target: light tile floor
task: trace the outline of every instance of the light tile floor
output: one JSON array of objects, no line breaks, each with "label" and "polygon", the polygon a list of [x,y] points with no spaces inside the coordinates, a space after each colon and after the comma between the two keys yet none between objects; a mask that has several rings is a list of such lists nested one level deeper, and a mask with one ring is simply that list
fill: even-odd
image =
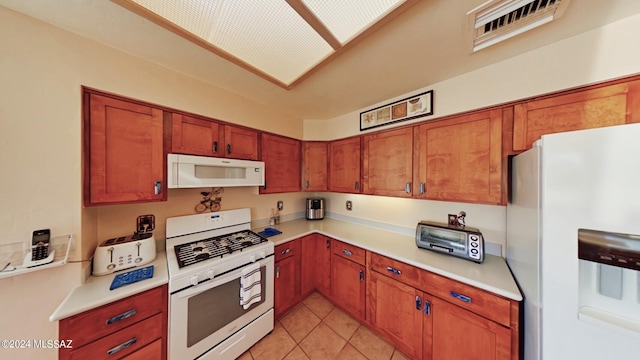
[{"label": "light tile floor", "polygon": [[285,315],[275,322],[273,332],[254,345],[251,349],[240,356],[238,360],[296,360],[300,359],[311,360],[328,360],[332,359],[349,360],[403,360],[408,358],[374,333],[349,315],[336,307],[319,293],[313,293]]}]

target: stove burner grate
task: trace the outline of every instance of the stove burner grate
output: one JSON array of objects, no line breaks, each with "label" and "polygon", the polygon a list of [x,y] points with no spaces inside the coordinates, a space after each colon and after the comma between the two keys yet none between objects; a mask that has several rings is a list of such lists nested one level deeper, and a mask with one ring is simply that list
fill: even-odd
[{"label": "stove burner grate", "polygon": [[250,230],[246,230],[238,232],[219,236],[183,244],[174,245],[174,250],[176,254],[177,261],[180,268],[213,258],[219,257],[222,258],[226,255],[229,255],[237,251],[241,251],[246,248],[268,241],[267,239],[256,233]]}]

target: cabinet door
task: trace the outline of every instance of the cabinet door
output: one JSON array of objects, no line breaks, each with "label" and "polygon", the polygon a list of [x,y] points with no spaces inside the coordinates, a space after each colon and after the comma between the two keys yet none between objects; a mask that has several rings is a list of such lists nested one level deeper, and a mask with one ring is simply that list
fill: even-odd
[{"label": "cabinet door", "polygon": [[424,353],[424,358],[437,360],[460,359],[495,360],[506,360],[511,359],[511,333],[509,329],[480,316],[437,298],[429,298],[431,305],[432,336],[430,340],[425,336]]},{"label": "cabinet door", "polygon": [[258,160],[258,132],[253,130],[228,125],[224,125],[224,129],[225,157],[239,159],[254,160]]},{"label": "cabinet door", "polygon": [[299,269],[296,263],[297,257],[293,256],[284,259],[275,263],[274,299],[274,306],[275,316],[278,317],[288,310],[290,308],[297,303],[299,295],[295,292],[300,290]]},{"label": "cabinet door", "polygon": [[406,128],[397,130],[376,133],[363,136],[363,171],[362,175],[363,193],[368,194],[404,197],[412,197],[412,191],[411,186],[413,170],[413,128]]},{"label": "cabinet door", "polygon": [[301,290],[303,296],[311,293],[314,289],[326,296],[330,296],[330,286],[331,280],[330,276],[331,252],[331,239],[320,234],[312,234],[301,238],[302,255],[301,264],[302,271]]},{"label": "cabinet door", "polygon": [[523,104],[514,105],[513,149],[517,151],[529,149],[532,145],[541,135],[576,130],[616,125],[640,121],[640,81],[629,82],[552,97],[545,99],[529,101]]},{"label": "cabinet door", "polygon": [[327,191],[327,180],[328,144],[325,142],[303,142],[302,167],[302,189],[305,191]]},{"label": "cabinet door", "polygon": [[172,116],[172,152],[193,155],[216,156],[223,156],[223,147],[220,141],[220,125],[213,121],[192,117],[185,115],[174,113]]},{"label": "cabinet door", "polygon": [[361,137],[355,137],[342,140],[333,141],[329,143],[329,191],[352,193],[359,193],[361,190],[360,180],[361,152]]},{"label": "cabinet door", "polygon": [[94,94],[89,94],[84,98],[88,100],[89,114],[85,121],[85,205],[145,202],[166,200],[166,192],[163,149],[163,110]]},{"label": "cabinet door", "polygon": [[423,323],[422,292],[404,284],[370,270],[367,286],[367,321],[375,328],[390,338],[395,346],[412,359],[422,359]]},{"label": "cabinet door", "polygon": [[361,265],[334,254],[331,260],[331,296],[334,302],[358,320],[363,321],[365,317],[365,267]]},{"label": "cabinet door", "polygon": [[261,140],[262,154],[262,159],[265,163],[265,186],[260,188],[260,193],[271,193],[294,192],[300,191],[300,178],[301,160],[300,162],[301,143],[299,140],[268,134],[262,134]]},{"label": "cabinet door", "polygon": [[500,204],[502,199],[502,109],[494,109],[421,125],[414,128],[416,143],[414,179],[414,195],[419,198],[450,201],[458,201]]}]

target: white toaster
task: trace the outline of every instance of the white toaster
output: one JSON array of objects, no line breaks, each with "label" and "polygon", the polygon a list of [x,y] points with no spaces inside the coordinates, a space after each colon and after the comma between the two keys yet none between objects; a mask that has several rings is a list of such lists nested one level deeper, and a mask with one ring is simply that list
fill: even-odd
[{"label": "white toaster", "polygon": [[109,239],[101,243],[95,250],[93,261],[93,275],[106,275],[118,271],[131,268],[152,262],[156,256],[156,249],[155,238],[152,233],[141,233],[127,236]]}]

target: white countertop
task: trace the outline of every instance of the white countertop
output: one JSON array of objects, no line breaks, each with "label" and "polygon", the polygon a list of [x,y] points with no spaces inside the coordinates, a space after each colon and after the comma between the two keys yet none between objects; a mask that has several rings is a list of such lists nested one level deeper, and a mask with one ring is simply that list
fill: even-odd
[{"label": "white countertop", "polygon": [[[373,227],[329,218],[321,220],[312,220],[300,219],[281,223],[270,227],[280,230],[282,234],[269,237],[276,245],[316,232],[327,236],[432,272],[493,293],[519,302],[523,299],[515,281],[504,259],[499,256],[485,254],[484,262],[480,264],[427,250],[418,248],[413,237],[396,233]],[[257,232],[262,231],[265,227],[252,230]]]},{"label": "white countertop", "polygon": [[103,276],[90,276],[84,284],[79,286],[72,290],[49,318],[50,321],[57,321],[95,308],[142,292],[168,283],[168,274],[166,257],[166,253],[163,251],[157,253],[156,259],[151,263],[140,267],[144,267],[154,265],[154,274],[152,278],[139,281],[135,283],[126,285],[113,290],[108,290],[114,278],[119,272]]}]

